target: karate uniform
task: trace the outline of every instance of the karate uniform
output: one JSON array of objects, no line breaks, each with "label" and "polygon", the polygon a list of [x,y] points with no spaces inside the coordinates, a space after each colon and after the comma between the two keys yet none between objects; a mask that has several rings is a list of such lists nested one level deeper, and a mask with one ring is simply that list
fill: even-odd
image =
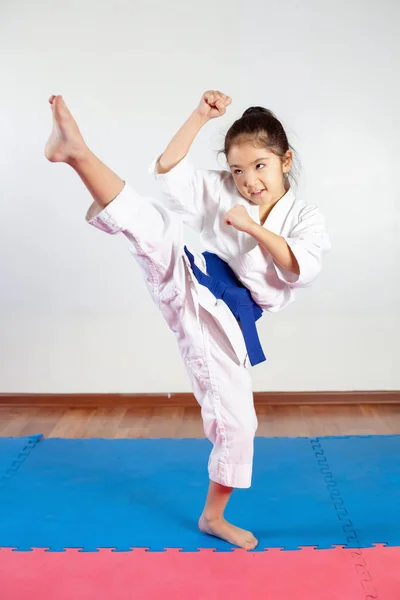
[{"label": "karate uniform", "polygon": [[[243,284],[248,287],[255,302],[265,310],[278,311],[292,301],[294,287],[310,283],[320,270],[321,256],[329,243],[318,210],[297,202],[292,192],[288,192],[272,210],[265,226],[286,238],[299,262],[301,272],[298,278],[276,266],[267,253],[260,249],[254,239],[223,223],[224,214],[235,204],[243,204],[258,223],[258,207],[252,207],[239,195],[229,173],[222,171],[195,171],[187,158],[166,175],[155,175],[162,185],[165,197],[163,202],[140,196],[127,183],[119,195],[103,210],[94,203],[85,217],[91,225],[110,234],[123,233],[129,242],[129,247],[142,272],[151,296],[174,334],[191,382],[193,392],[200,405],[205,434],[213,445],[208,467],[210,479],[225,486],[243,488],[251,486],[254,436],[257,428],[247,350],[240,326],[228,306],[197,280],[185,249],[183,222],[200,231],[206,250],[214,253],[227,262]],[[207,273],[205,256],[189,250],[197,268]],[[150,170],[154,173],[154,163]]]}]

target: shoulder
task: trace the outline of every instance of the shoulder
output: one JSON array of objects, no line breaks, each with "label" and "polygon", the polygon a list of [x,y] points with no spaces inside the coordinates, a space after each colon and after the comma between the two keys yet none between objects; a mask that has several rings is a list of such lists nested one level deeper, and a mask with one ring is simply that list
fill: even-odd
[{"label": "shoulder", "polygon": [[199,177],[203,179],[212,181],[222,183],[229,186],[232,182],[233,184],[233,179],[229,171],[224,170],[210,169],[200,169],[195,171]]},{"label": "shoulder", "polygon": [[325,234],[326,230],[326,221],[319,207],[313,204],[308,204],[303,200],[298,199],[293,194],[293,202],[289,211],[287,224],[291,235],[299,235],[301,236],[311,234]]},{"label": "shoulder", "polygon": [[302,222],[325,221],[323,215],[320,209],[317,205],[307,203],[303,200],[300,200],[294,196],[294,201],[290,211],[295,221]]},{"label": "shoulder", "polygon": [[202,183],[208,187],[212,186],[213,187],[219,188],[226,183],[229,178],[230,173],[226,171],[214,169],[193,169],[193,175],[194,183],[200,184]]},{"label": "shoulder", "polygon": [[220,204],[221,210],[226,209],[235,193],[236,189],[231,172],[224,170],[218,170],[214,169],[206,170],[196,170],[194,176],[194,184],[202,189],[204,193],[210,196]]}]

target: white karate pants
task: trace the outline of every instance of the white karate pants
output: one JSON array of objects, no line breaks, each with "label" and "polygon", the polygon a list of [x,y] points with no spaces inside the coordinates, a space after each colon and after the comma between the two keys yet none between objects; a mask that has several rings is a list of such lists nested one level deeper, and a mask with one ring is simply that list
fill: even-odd
[{"label": "white karate pants", "polygon": [[[224,302],[217,299],[195,279],[184,251],[183,226],[178,216],[153,199],[142,197],[126,184],[121,193],[103,210],[95,204],[90,207],[86,219],[92,225],[110,234],[123,233],[128,240],[130,249],[142,272],[151,295],[176,338],[180,352],[188,373],[194,395],[201,408],[205,435],[213,444],[208,467],[210,480],[229,487],[246,488],[251,485],[254,437],[257,428],[248,358],[240,326]],[[197,265],[205,272],[203,256],[193,252]]]}]

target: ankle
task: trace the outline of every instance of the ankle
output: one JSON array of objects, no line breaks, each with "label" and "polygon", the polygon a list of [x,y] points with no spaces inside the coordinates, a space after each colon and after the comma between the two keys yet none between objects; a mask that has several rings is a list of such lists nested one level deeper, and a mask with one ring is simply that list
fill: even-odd
[{"label": "ankle", "polygon": [[88,147],[85,144],[81,147],[74,149],[65,161],[69,165],[74,168],[78,167],[89,162],[91,158],[92,154]]},{"label": "ankle", "polygon": [[216,514],[211,512],[203,512],[200,518],[200,519],[204,519],[208,524],[217,522],[222,521],[224,520],[224,516],[220,514]]}]

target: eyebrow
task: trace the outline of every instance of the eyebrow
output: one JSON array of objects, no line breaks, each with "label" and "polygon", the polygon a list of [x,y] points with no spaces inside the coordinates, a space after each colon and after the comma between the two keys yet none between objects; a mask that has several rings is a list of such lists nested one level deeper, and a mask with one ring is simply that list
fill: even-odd
[{"label": "eyebrow", "polygon": [[[260,162],[263,161],[269,160],[269,157],[261,157],[252,162],[251,164],[255,164]],[[231,169],[232,168],[241,168],[241,166],[236,164],[231,164],[233,165],[229,165]]]}]

